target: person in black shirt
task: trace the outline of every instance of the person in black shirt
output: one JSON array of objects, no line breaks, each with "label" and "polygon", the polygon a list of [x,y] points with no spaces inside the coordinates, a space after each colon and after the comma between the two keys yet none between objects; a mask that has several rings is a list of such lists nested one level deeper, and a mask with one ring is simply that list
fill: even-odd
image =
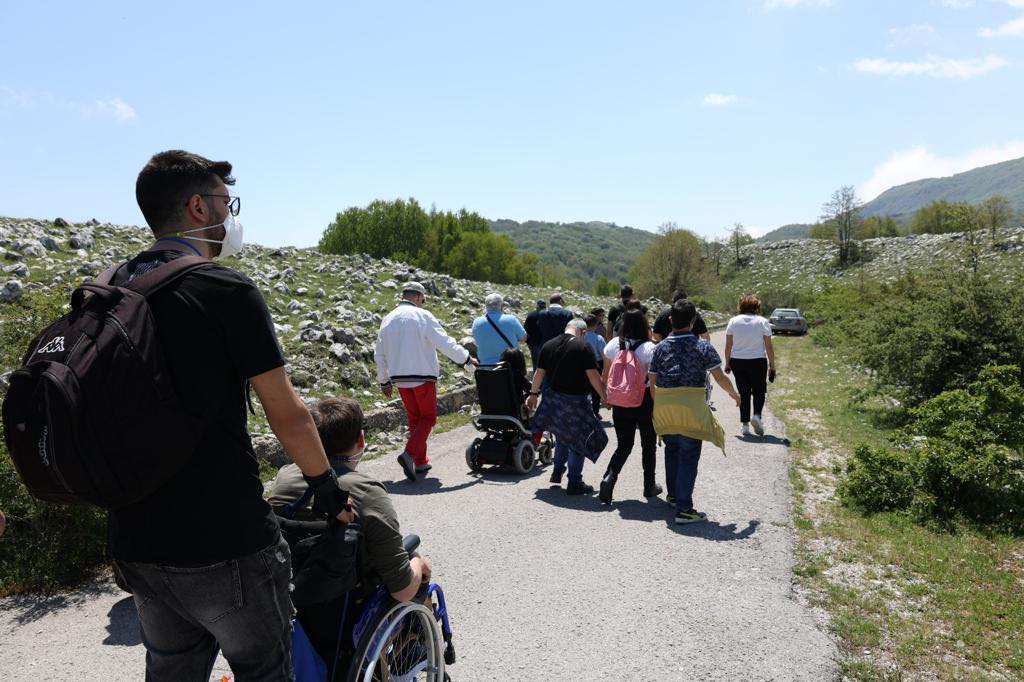
[{"label": "person in black shirt", "polygon": [[541,346],[541,333],[538,321],[540,315],[546,307],[546,302],[539,299],[536,303],[536,309],[527,314],[524,324],[524,329],[527,334],[526,342],[530,351],[531,365],[534,369],[537,365],[538,354]]},{"label": "person in black shirt", "polygon": [[[218,645],[239,680],[291,680],[291,647],[290,554],[263,493],[258,466],[247,429],[247,386],[252,386],[263,405],[270,426],[316,492],[314,506],[323,513],[349,521],[348,502],[330,468],[310,413],[291,387],[266,303],[251,280],[227,267],[211,263],[177,279],[148,299],[167,367],[183,408],[202,422],[202,439],[185,466],[148,498],[108,513],[108,548],[136,601],[145,647],[147,680],[205,679]],[[120,285],[186,254],[210,260],[231,255],[241,247],[241,227],[234,219],[240,200],[229,195],[231,164],[176,150],[156,154],[138,174],[136,199],[156,239],[150,248],[117,269],[112,284]],[[146,443],[138,443],[140,457],[145,455]]]},{"label": "person in black shirt", "polygon": [[[578,397],[589,407],[589,392],[595,390],[603,403],[606,397],[593,350],[582,338],[587,326],[582,320],[572,320],[565,328],[564,333],[548,341],[540,350],[538,367],[534,374],[532,390],[526,404],[531,410],[536,409],[540,386],[546,381],[548,389],[570,396]],[[582,477],[584,455],[564,443],[559,436],[555,449],[551,483],[560,483],[563,474],[568,470],[568,482],[565,493],[572,495],[593,493],[593,487],[584,483]]]},{"label": "person in black shirt", "polygon": [[[537,341],[539,346],[543,346],[546,342],[563,334],[566,325],[573,320],[574,316],[572,312],[564,307],[564,300],[561,294],[555,294],[550,297],[548,307],[540,313],[537,319],[538,328],[540,333]],[[531,332],[527,331],[528,337]]]},{"label": "person in black shirt", "polygon": [[[671,305],[659,315],[653,326],[654,341],[659,342],[673,333],[670,319]],[[693,323],[691,334],[710,342],[710,336],[706,324],[698,312]],[[673,292],[672,303],[682,300],[687,300],[687,293],[680,289]]]},{"label": "person in black shirt", "polygon": [[614,332],[617,333],[616,327],[620,316],[625,312],[627,303],[633,299],[633,290],[631,286],[627,284],[622,286],[620,290],[620,303],[611,307],[608,312],[608,321]]}]

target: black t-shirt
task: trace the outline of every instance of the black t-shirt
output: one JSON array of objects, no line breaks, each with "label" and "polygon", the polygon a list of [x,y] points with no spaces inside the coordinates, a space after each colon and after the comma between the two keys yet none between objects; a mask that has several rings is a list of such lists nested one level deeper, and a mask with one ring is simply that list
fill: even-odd
[{"label": "black t-shirt", "polygon": [[[660,335],[663,339],[668,337],[673,332],[670,318],[671,306],[661,313],[655,322],[653,329],[654,334]],[[698,311],[693,323],[692,333],[697,336],[708,333],[708,329],[704,321]]]},{"label": "black t-shirt", "polygon": [[551,388],[561,393],[580,395],[590,394],[591,387],[586,371],[597,367],[593,349],[582,340],[567,334],[562,335],[548,341],[541,349],[538,360],[538,367],[545,370]]},{"label": "black t-shirt", "polygon": [[618,328],[617,322],[619,318],[625,311],[625,307],[624,303],[620,303],[611,307],[608,312],[607,317],[608,321],[613,326],[613,330]]},{"label": "black t-shirt", "polygon": [[[256,552],[274,541],[279,531],[270,507],[264,500],[258,465],[247,429],[246,380],[285,364],[266,304],[252,280],[221,265],[211,265],[181,277],[148,300],[169,373],[185,411],[208,422],[200,442],[189,461],[172,479],[145,500],[108,513],[108,538],[112,556],[128,561],[184,566],[211,564]],[[175,251],[144,252],[120,268],[112,283],[119,285],[183,254]],[[146,454],[146,443],[138,443],[140,457]]]}]

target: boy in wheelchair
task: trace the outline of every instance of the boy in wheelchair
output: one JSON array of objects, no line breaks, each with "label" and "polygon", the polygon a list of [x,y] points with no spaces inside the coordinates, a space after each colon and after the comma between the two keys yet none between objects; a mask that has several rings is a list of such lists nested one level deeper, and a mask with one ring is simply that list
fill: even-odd
[{"label": "boy in wheelchair", "polygon": [[[404,546],[396,512],[382,483],[356,470],[365,446],[363,413],[357,402],[346,398],[327,398],[319,402],[311,411],[326,453],[338,477],[340,487],[348,494],[361,530],[358,564],[363,597],[369,595],[375,585],[381,584],[396,602],[410,602],[431,578],[431,564],[423,557],[409,554]],[[314,647],[325,661],[334,660],[343,611],[337,599],[330,602],[298,607],[298,617]],[[308,487],[296,465],[290,464],[280,468],[268,500],[278,516],[299,520],[316,520],[307,491]]]}]

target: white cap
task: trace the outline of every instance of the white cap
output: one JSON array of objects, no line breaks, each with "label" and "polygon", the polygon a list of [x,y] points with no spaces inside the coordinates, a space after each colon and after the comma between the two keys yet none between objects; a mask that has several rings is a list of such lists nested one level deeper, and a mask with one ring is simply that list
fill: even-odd
[{"label": "white cap", "polygon": [[418,282],[410,281],[404,284],[403,293],[414,292],[426,296],[427,292],[423,285]]}]

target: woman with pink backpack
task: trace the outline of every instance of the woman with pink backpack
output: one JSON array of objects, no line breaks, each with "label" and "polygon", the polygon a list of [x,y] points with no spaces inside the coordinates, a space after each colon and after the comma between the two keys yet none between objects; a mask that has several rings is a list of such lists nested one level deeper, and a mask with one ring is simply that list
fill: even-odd
[{"label": "woman with pink backpack", "polygon": [[617,446],[599,487],[599,498],[603,504],[611,504],[613,490],[621,471],[633,448],[636,431],[640,432],[645,497],[654,497],[662,493],[662,487],[655,482],[657,437],[653,424],[653,400],[647,383],[648,371],[655,349],[648,322],[642,310],[634,309],[622,314],[619,335],[608,342],[603,353],[605,359],[603,375],[608,404],[612,406],[613,422],[617,438]]}]

